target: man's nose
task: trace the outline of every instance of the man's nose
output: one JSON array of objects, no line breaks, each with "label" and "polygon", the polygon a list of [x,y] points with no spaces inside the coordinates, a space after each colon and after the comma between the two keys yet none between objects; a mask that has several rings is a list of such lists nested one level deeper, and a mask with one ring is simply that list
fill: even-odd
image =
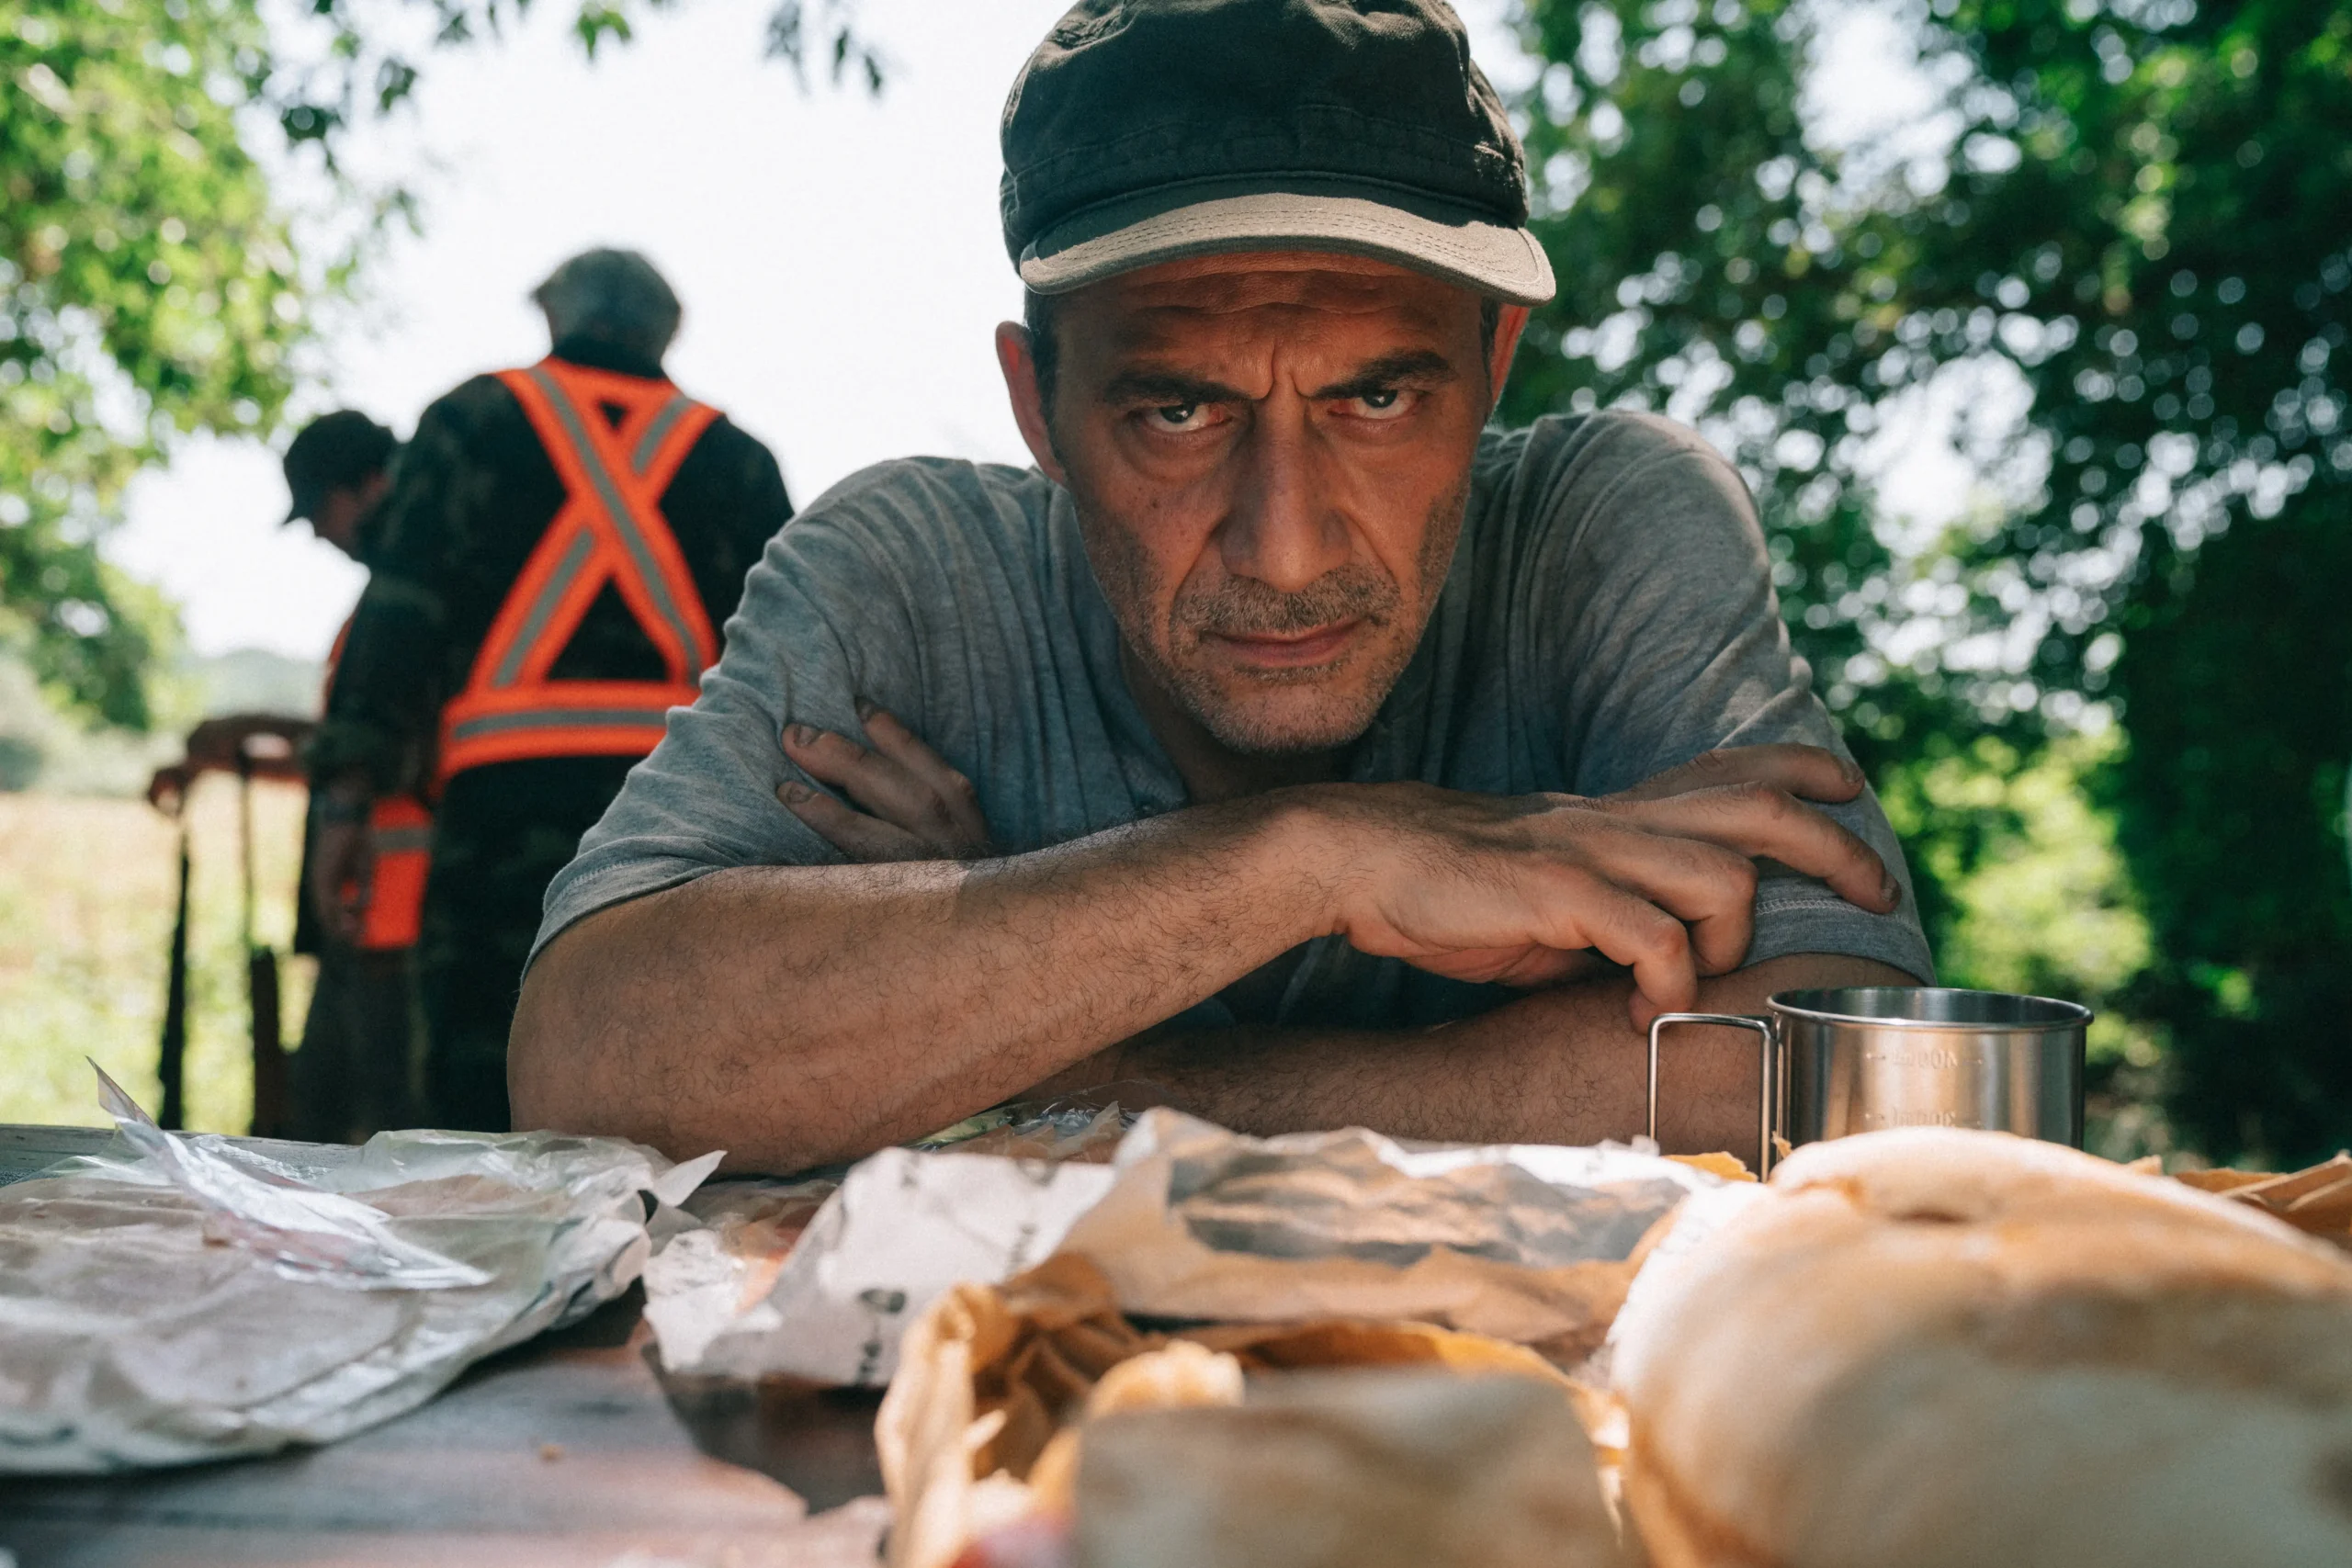
[{"label": "man's nose", "polygon": [[1224,567],[1231,575],[1254,579],[1282,592],[1296,592],[1348,561],[1351,550],[1346,522],[1329,502],[1335,491],[1317,468],[1325,457],[1300,420],[1261,419],[1231,459],[1240,466],[1228,513],[1216,539]]}]

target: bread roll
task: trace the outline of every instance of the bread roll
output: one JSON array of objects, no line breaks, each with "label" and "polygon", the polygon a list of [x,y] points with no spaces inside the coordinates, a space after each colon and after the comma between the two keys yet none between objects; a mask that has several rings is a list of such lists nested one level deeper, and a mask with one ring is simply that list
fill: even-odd
[{"label": "bread roll", "polygon": [[1613,1369],[1631,1416],[1625,1500],[1657,1568],[2143,1568],[2169,1563],[2263,1568],[2352,1564],[2352,1263],[2256,1212],[2064,1148],[1996,1134],[1909,1128],[1814,1145],[1788,1158],[1764,1190],[1698,1246],[1665,1248],[1618,1321]]},{"label": "bread roll", "polygon": [[1246,1404],[1112,1415],[1087,1427],[1080,1464],[1072,1556],[1076,1568],[1622,1568],[1623,1559],[1586,1436],[1555,1388],[1531,1379],[1380,1370],[1272,1375],[1251,1384]]}]

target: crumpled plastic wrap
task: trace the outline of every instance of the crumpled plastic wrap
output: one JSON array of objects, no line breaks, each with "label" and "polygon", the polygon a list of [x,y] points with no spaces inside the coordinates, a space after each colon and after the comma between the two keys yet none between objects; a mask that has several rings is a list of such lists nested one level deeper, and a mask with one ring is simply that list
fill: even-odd
[{"label": "crumpled plastic wrap", "polygon": [[1409,1145],[1363,1130],[1255,1139],[1160,1108],[1145,1112],[1119,1144],[1112,1165],[888,1149],[854,1167],[765,1282],[722,1222],[671,1240],[647,1268],[648,1313],[671,1371],[748,1377],[782,1373],[827,1383],[880,1386],[889,1381],[903,1328],[955,1282],[1001,1282],[1057,1250],[1084,1254],[1112,1280],[1124,1311],[1155,1316],[1264,1323],[1347,1318],[1413,1319],[1534,1346],[1566,1363],[1595,1349],[1623,1296],[1642,1237],[1689,1195],[1722,1186],[1719,1176],[1632,1147]]},{"label": "crumpled plastic wrap", "polygon": [[782,1374],[830,1384],[882,1387],[889,1382],[904,1326],[951,1285],[963,1280],[1001,1280],[1049,1255],[1073,1221],[1107,1191],[1113,1174],[1105,1166],[892,1148],[857,1163],[813,1218],[763,1293],[745,1301],[752,1276],[718,1227],[673,1237],[647,1268],[647,1314],[659,1340],[665,1368],[674,1372],[745,1377]]},{"label": "crumpled plastic wrap", "polygon": [[626,1289],[641,1272],[652,1235],[678,1228],[675,1208],[716,1165],[716,1154],[683,1166],[627,1142],[543,1134],[492,1135],[426,1131],[381,1134],[350,1157],[300,1169],[215,1136],[164,1134],[110,1081],[101,1090],[132,1155],[77,1157],[0,1191],[0,1472],[71,1474],[209,1461],[333,1440],[416,1407],[482,1357],[581,1317]]},{"label": "crumpled plastic wrap", "polygon": [[647,1321],[653,1326],[666,1370],[681,1374],[752,1377],[781,1374],[828,1383],[879,1386],[888,1380],[901,1327],[954,1281],[1006,1279],[1049,1253],[1070,1220],[1108,1185],[1105,1172],[1053,1177],[1061,1165],[1098,1166],[1112,1156],[1129,1121],[1116,1103],[1056,1102],[1008,1106],[969,1119],[916,1145],[862,1162],[842,1178],[822,1175],[797,1180],[720,1180],[697,1194],[686,1206],[701,1226],[669,1238],[647,1267]]}]

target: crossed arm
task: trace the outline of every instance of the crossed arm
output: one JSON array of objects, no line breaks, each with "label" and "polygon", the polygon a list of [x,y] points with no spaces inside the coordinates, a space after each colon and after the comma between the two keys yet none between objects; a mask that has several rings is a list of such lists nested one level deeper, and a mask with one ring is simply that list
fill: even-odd
[{"label": "crossed arm", "polygon": [[[1407,1137],[1589,1142],[1642,1129],[1646,1019],[1667,1009],[1747,1010],[1790,985],[1908,982],[1887,965],[1832,955],[1791,955],[1745,968],[1759,856],[1818,877],[1863,908],[1891,910],[1900,893],[1874,852],[1803,800],[1849,800],[1862,783],[1839,759],[1808,747],[1762,747],[1714,754],[1619,796],[1499,798],[1407,784],[1317,784],[1189,809],[1031,854],[978,858],[986,842],[967,786],[887,716],[875,716],[865,746],[828,735],[786,737],[794,759],[864,809],[808,791],[785,803],[864,865],[737,868],[597,912],[551,942],[526,980],[509,1064],[516,1123],[630,1136],[684,1156],[723,1146],[735,1168],[789,1169],[855,1156],[932,1131],[1011,1096],[1145,1079],[1194,1112],[1257,1133],[1363,1122]],[[1481,1017],[1419,1032],[1159,1031],[1159,1022],[1325,933],[1453,976],[1545,988]],[[1670,1147],[1736,1147],[1752,1123],[1753,1059],[1735,1043],[1707,1056],[1661,1133]]]}]

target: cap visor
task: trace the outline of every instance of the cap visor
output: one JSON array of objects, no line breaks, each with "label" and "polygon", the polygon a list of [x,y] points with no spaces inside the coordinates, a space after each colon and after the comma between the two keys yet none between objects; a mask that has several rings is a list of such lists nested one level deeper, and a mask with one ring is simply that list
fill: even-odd
[{"label": "cap visor", "polygon": [[1527,230],[1471,220],[1422,215],[1385,200],[1359,196],[1258,192],[1195,200],[1170,208],[1165,199],[1138,198],[1069,220],[1039,236],[1022,254],[1017,268],[1024,286],[1041,294],[1059,294],[1136,268],[1199,255],[1279,249],[1326,251],[1387,260],[1515,304],[1538,305],[1550,300],[1556,288],[1547,256]]}]

